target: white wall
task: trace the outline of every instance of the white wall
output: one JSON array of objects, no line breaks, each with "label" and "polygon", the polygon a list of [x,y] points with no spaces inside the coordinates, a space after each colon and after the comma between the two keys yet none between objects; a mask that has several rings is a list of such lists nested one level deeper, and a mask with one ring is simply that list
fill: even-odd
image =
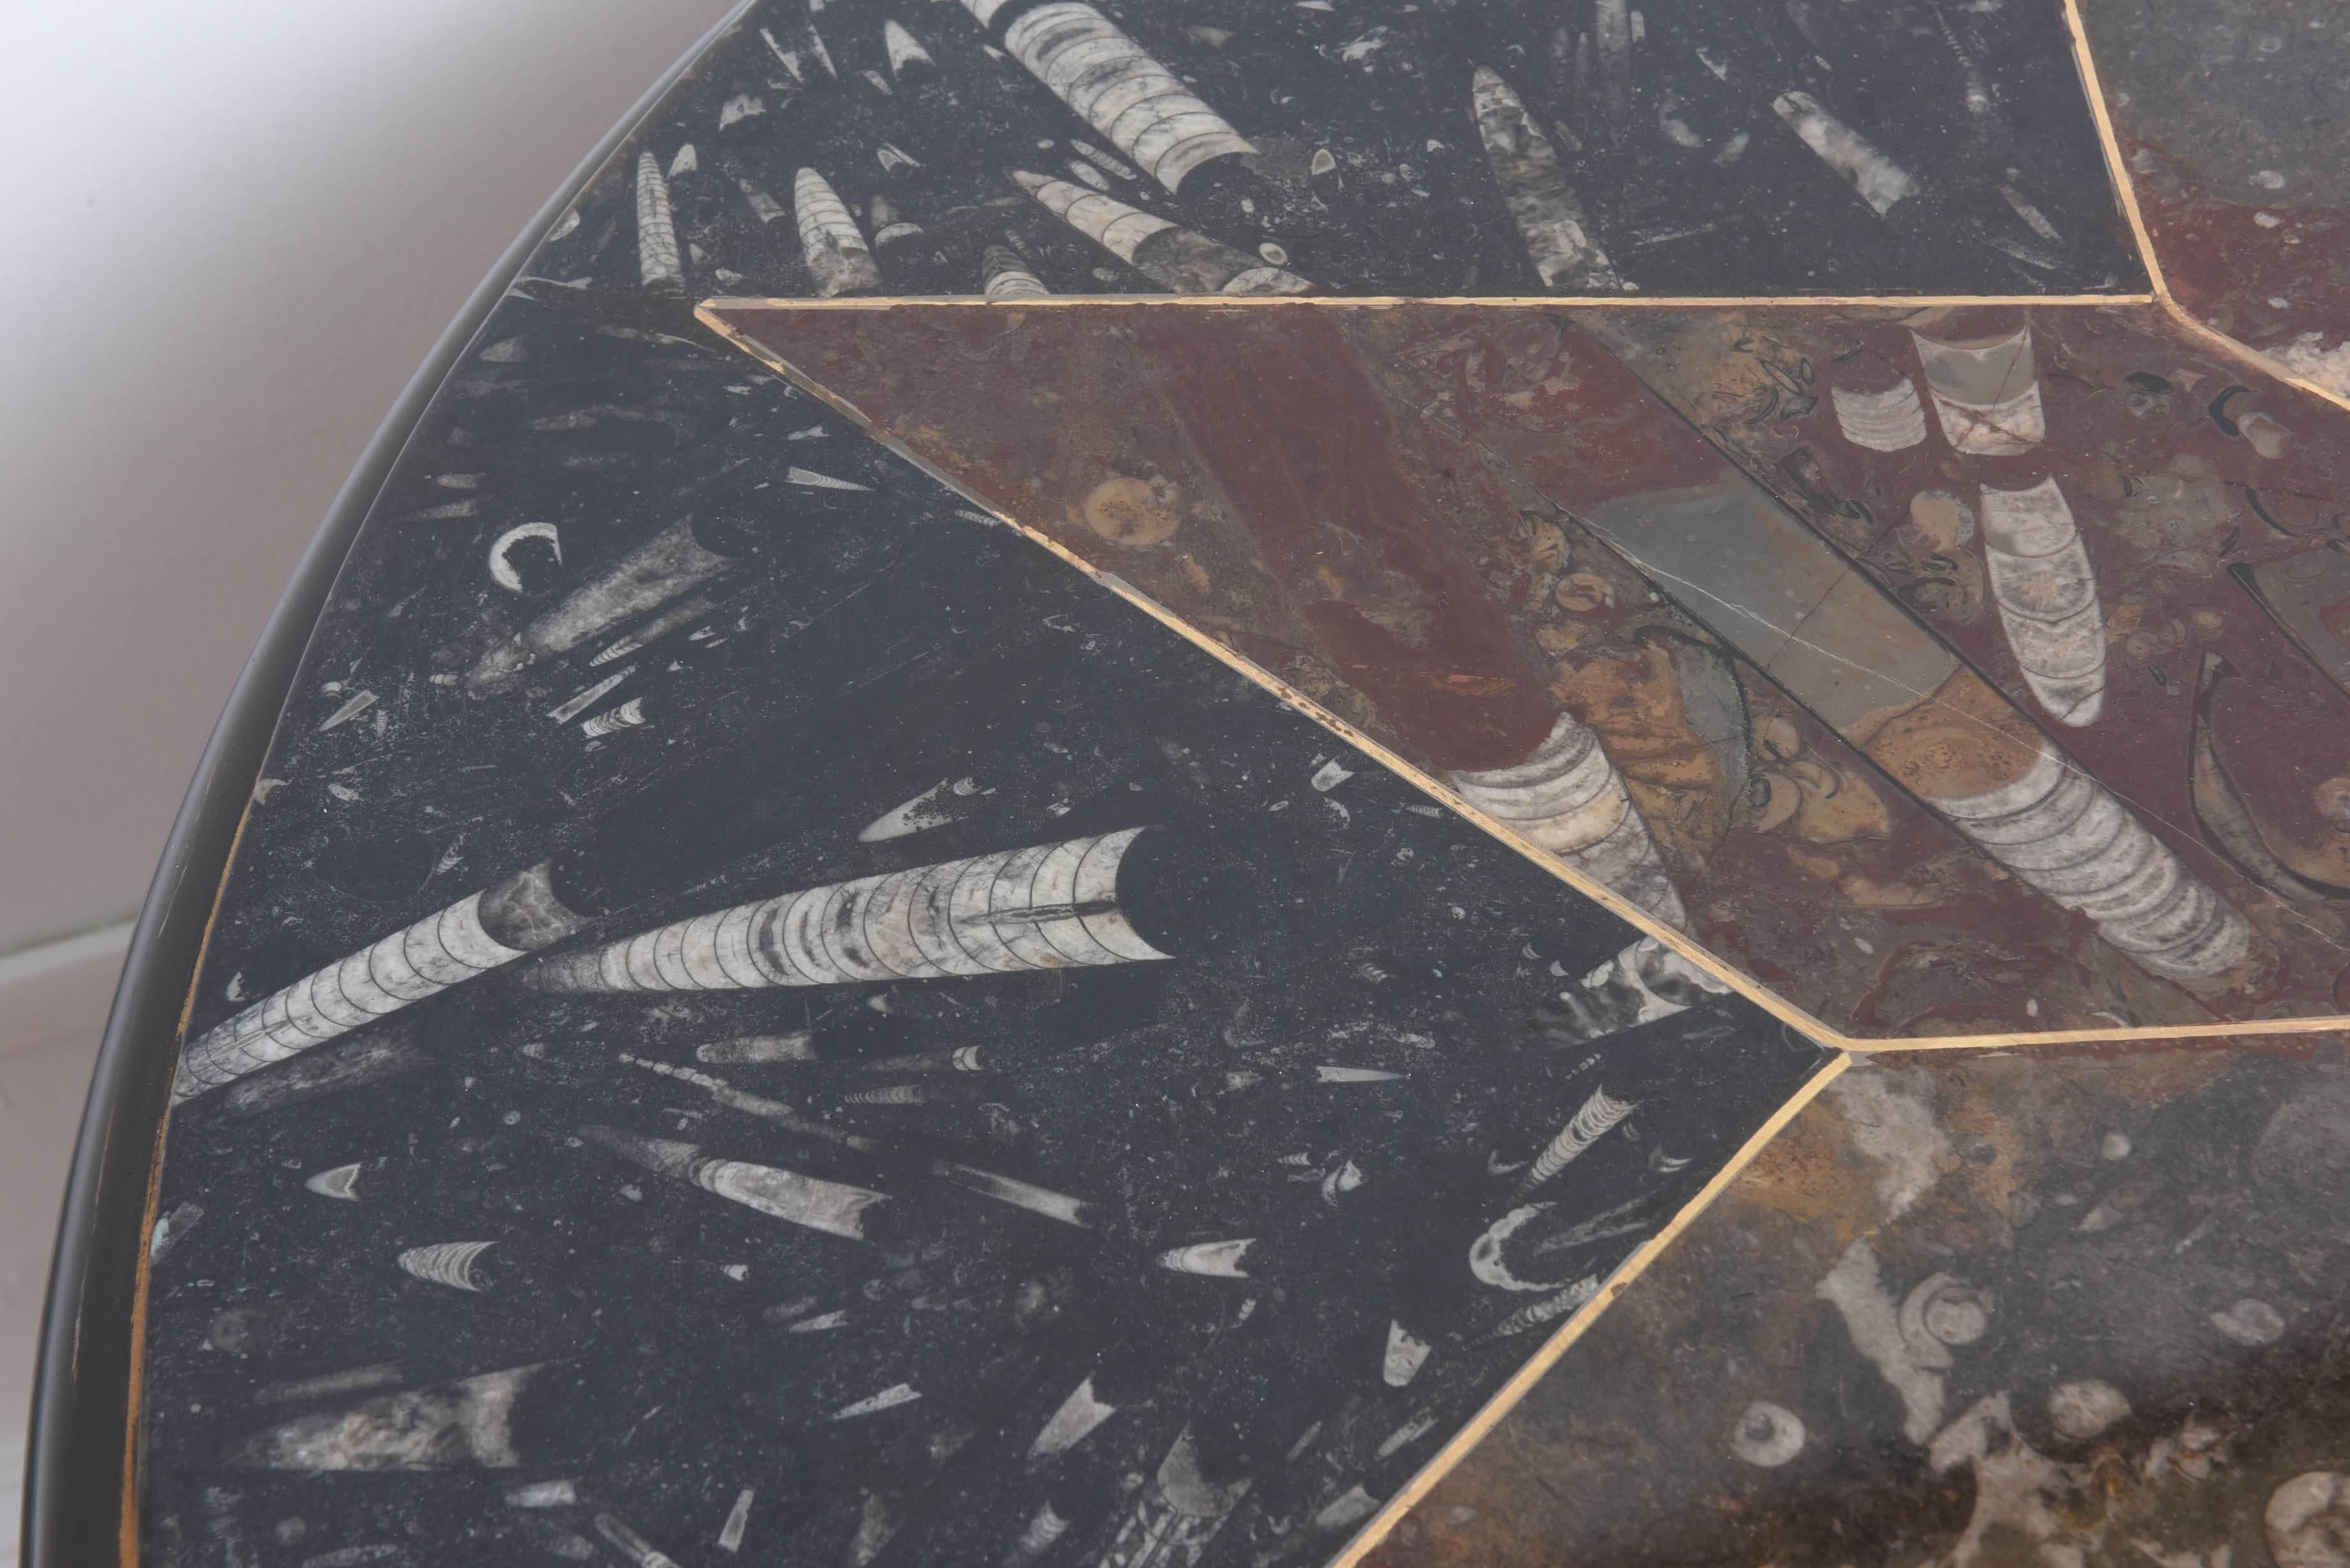
[{"label": "white wall", "polygon": [[[203,739],[294,560],[388,406],[480,277],[563,177],[659,73],[724,13],[730,0],[126,0],[63,5],[2,3],[0,6],[0,957],[134,914]],[[68,1127],[78,1110],[107,989],[88,942],[0,968],[0,1106],[10,1127]],[[14,1471],[18,1414],[28,1396],[32,1330],[68,1138],[0,1136],[0,1471]],[[0,1480],[0,1566],[14,1561],[13,1472]]]}]

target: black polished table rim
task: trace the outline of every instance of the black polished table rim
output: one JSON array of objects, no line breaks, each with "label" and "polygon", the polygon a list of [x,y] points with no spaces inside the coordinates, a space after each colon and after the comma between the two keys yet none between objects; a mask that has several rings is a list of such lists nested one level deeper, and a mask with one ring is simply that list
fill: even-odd
[{"label": "black polished table rim", "polygon": [[142,1235],[187,998],[245,812],[303,654],[359,530],[432,400],[551,225],[692,64],[752,6],[741,0],[645,92],[577,167],[493,266],[409,382],[335,498],[245,662],[197,765],[134,929],[92,1075],[65,1195],[43,1320],[25,1475],[22,1551],[25,1568],[90,1568],[138,1560],[128,1529],[138,1337],[135,1318],[146,1248],[121,1240]]}]

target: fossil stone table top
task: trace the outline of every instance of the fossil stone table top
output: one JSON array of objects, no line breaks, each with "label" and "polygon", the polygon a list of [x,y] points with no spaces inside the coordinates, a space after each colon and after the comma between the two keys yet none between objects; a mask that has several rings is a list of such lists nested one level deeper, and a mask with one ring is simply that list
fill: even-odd
[{"label": "fossil stone table top", "polygon": [[756,0],[660,86],[496,273],[353,483],[230,710],[150,906],[91,1104],[53,1289],[26,1530],[30,1563],[318,1567],[443,1563],[1152,1568],[1666,1563],[2320,1568],[2350,1561],[2350,552],[2334,494],[2350,452],[2334,223],[2340,20],[2298,0],[1735,4]]}]

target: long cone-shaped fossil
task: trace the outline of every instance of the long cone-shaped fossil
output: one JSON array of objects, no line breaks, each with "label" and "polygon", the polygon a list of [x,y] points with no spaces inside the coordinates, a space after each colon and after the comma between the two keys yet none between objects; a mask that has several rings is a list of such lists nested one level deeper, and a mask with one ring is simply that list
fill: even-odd
[{"label": "long cone-shaped fossil", "polygon": [[1676,928],[1686,926],[1687,915],[1646,824],[1633,807],[1624,782],[1601,748],[1595,732],[1562,713],[1544,740],[1523,763],[1503,768],[1451,774],[1453,785],[1469,802],[1548,852]]},{"label": "long cone-shaped fossil", "polygon": [[[1006,50],[1076,112],[1172,193],[1191,171],[1219,157],[1252,155],[1257,151],[1197,96],[1092,5],[1078,0],[1055,0],[1018,12],[1003,35]],[[1010,0],[963,0],[966,8],[983,26],[991,24]]]},{"label": "long cone-shaped fossil", "polygon": [[770,1166],[704,1156],[696,1145],[592,1125],[580,1129],[580,1137],[657,1173],[683,1180],[774,1218],[843,1238],[863,1240],[865,1210],[888,1199],[879,1192]]},{"label": "long cone-shaped fossil", "polygon": [[1013,171],[1014,182],[1064,223],[1169,289],[1178,294],[1292,295],[1308,293],[1315,286],[1296,275],[1079,184],[1024,171]]},{"label": "long cone-shaped fossil", "polygon": [[794,211],[807,268],[817,295],[824,297],[878,290],[883,286],[879,265],[848,210],[824,177],[813,169],[801,168],[795,177]]},{"label": "long cone-shaped fossil", "polygon": [[2024,491],[1981,488],[1982,521],[1989,583],[2009,643],[2034,698],[2060,722],[2078,728],[2095,722],[2101,713],[2106,684],[2106,639],[2095,572],[2066,501],[2053,476]]},{"label": "long cone-shaped fossil", "polygon": [[644,287],[681,295],[685,285],[679,241],[675,232],[667,182],[651,151],[641,151],[637,166],[636,205],[640,279]]},{"label": "long cone-shaped fossil", "polygon": [[1170,957],[1139,934],[1115,899],[1120,866],[1139,827],[815,888],[717,911],[552,961],[530,974],[542,989],[576,992],[685,991],[917,980],[1158,960]]},{"label": "long cone-shaped fossil", "polygon": [[212,1029],[184,1049],[174,1085],[175,1104],[234,1081],[555,942],[580,929],[583,919],[563,906],[553,892],[550,865],[540,863],[383,938],[266,997]]},{"label": "long cone-shaped fossil", "polygon": [[1588,222],[1549,140],[1540,131],[1519,97],[1496,72],[1480,66],[1472,78],[1471,114],[1478,126],[1493,174],[1545,287],[1566,292],[1622,292],[1627,287],[1591,235]]}]

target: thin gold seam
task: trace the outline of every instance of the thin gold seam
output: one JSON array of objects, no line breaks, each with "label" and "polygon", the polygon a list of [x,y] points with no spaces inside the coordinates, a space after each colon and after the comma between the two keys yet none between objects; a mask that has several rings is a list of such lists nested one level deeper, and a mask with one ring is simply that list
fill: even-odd
[{"label": "thin gold seam", "polygon": [[1514,848],[1535,865],[1677,951],[1743,997],[1827,1048],[1864,1054],[1943,1049],[2004,1049],[2043,1044],[2070,1044],[2319,1032],[2350,1027],[2350,1016],[1970,1035],[1882,1038],[1855,1037],[1835,1030],[1711,952],[1692,937],[1663,924],[1614,891],[1534,845],[1448,789],[1438,780],[1237,652],[1207,636],[1118,576],[1097,567],[1049,536],[997,509],[879,428],[854,406],[768,348],[717,317],[725,304],[712,300],[697,308],[697,316],[713,331],[835,410],[879,443],[957,494],[1357,748],[1441,805]]},{"label": "thin gold seam", "polygon": [[1625,1260],[1588,1303],[1570,1316],[1552,1336],[1377,1514],[1328,1563],[1327,1568],[1350,1568],[1382,1542],[1397,1522],[1472,1450],[1601,1315],[1721,1193],[1760,1153],[1825,1087],[1854,1064],[1849,1054],[1837,1054],[1766,1118],[1695,1196],[1669,1222]]},{"label": "thin gold seam", "polygon": [[[143,1408],[145,1343],[152,1260],[147,1243],[156,1222],[171,1116],[168,1108],[156,1126],[141,1224],[137,1239],[136,1278],[128,1332],[130,1351],[126,1383],[121,1493],[118,1531],[118,1568],[136,1568],[140,1558],[139,1501],[141,1489],[137,1439]],[[198,995],[198,989],[242,843],[252,818],[253,805],[249,792],[218,878],[174,1034],[174,1045],[185,1038]]]},{"label": "thin gold seam", "polygon": [[703,300],[702,308],[737,309],[765,307],[876,312],[903,306],[989,307],[1002,310],[1108,306],[1210,308],[1255,307],[1388,308],[1409,306],[1434,306],[1523,308],[1741,308],[1757,306],[2021,306],[2054,305],[2081,306],[2155,303],[2155,294],[2140,291],[2127,293],[2016,296],[1992,295],[1690,296],[1384,296],[1057,295],[1006,300],[974,295],[841,296],[837,297],[715,296]]},{"label": "thin gold seam", "polygon": [[2138,249],[2140,259],[2157,301],[2168,301],[2168,287],[2123,158],[2077,0],[2062,0],[2074,58],[2112,182]]},{"label": "thin gold seam", "polygon": [[1002,513],[878,428],[850,404],[762,345],[729,328],[705,306],[700,313],[705,324],[839,412],[877,441],[1010,529],[1023,535],[1353,746],[1434,800],[1512,847],[1528,861],[1678,952],[1779,1020],[1824,1043],[1839,1038],[1827,1025],[1711,954],[1691,937],[1660,922],[1618,893],[1569,866],[1450,791],[1442,783],[1236,651],[1211,639],[1116,575],[1099,569],[1047,535]]},{"label": "thin gold seam", "polygon": [[1831,1037],[1839,1047],[1865,1055],[1970,1049],[2006,1050],[2086,1044],[2116,1044],[2218,1039],[2248,1039],[2350,1030],[2350,1016],[2326,1015],[2319,1017],[2189,1025],[2168,1025],[2104,1030],[2059,1030],[1974,1035],[1866,1038],[1835,1035]]}]

